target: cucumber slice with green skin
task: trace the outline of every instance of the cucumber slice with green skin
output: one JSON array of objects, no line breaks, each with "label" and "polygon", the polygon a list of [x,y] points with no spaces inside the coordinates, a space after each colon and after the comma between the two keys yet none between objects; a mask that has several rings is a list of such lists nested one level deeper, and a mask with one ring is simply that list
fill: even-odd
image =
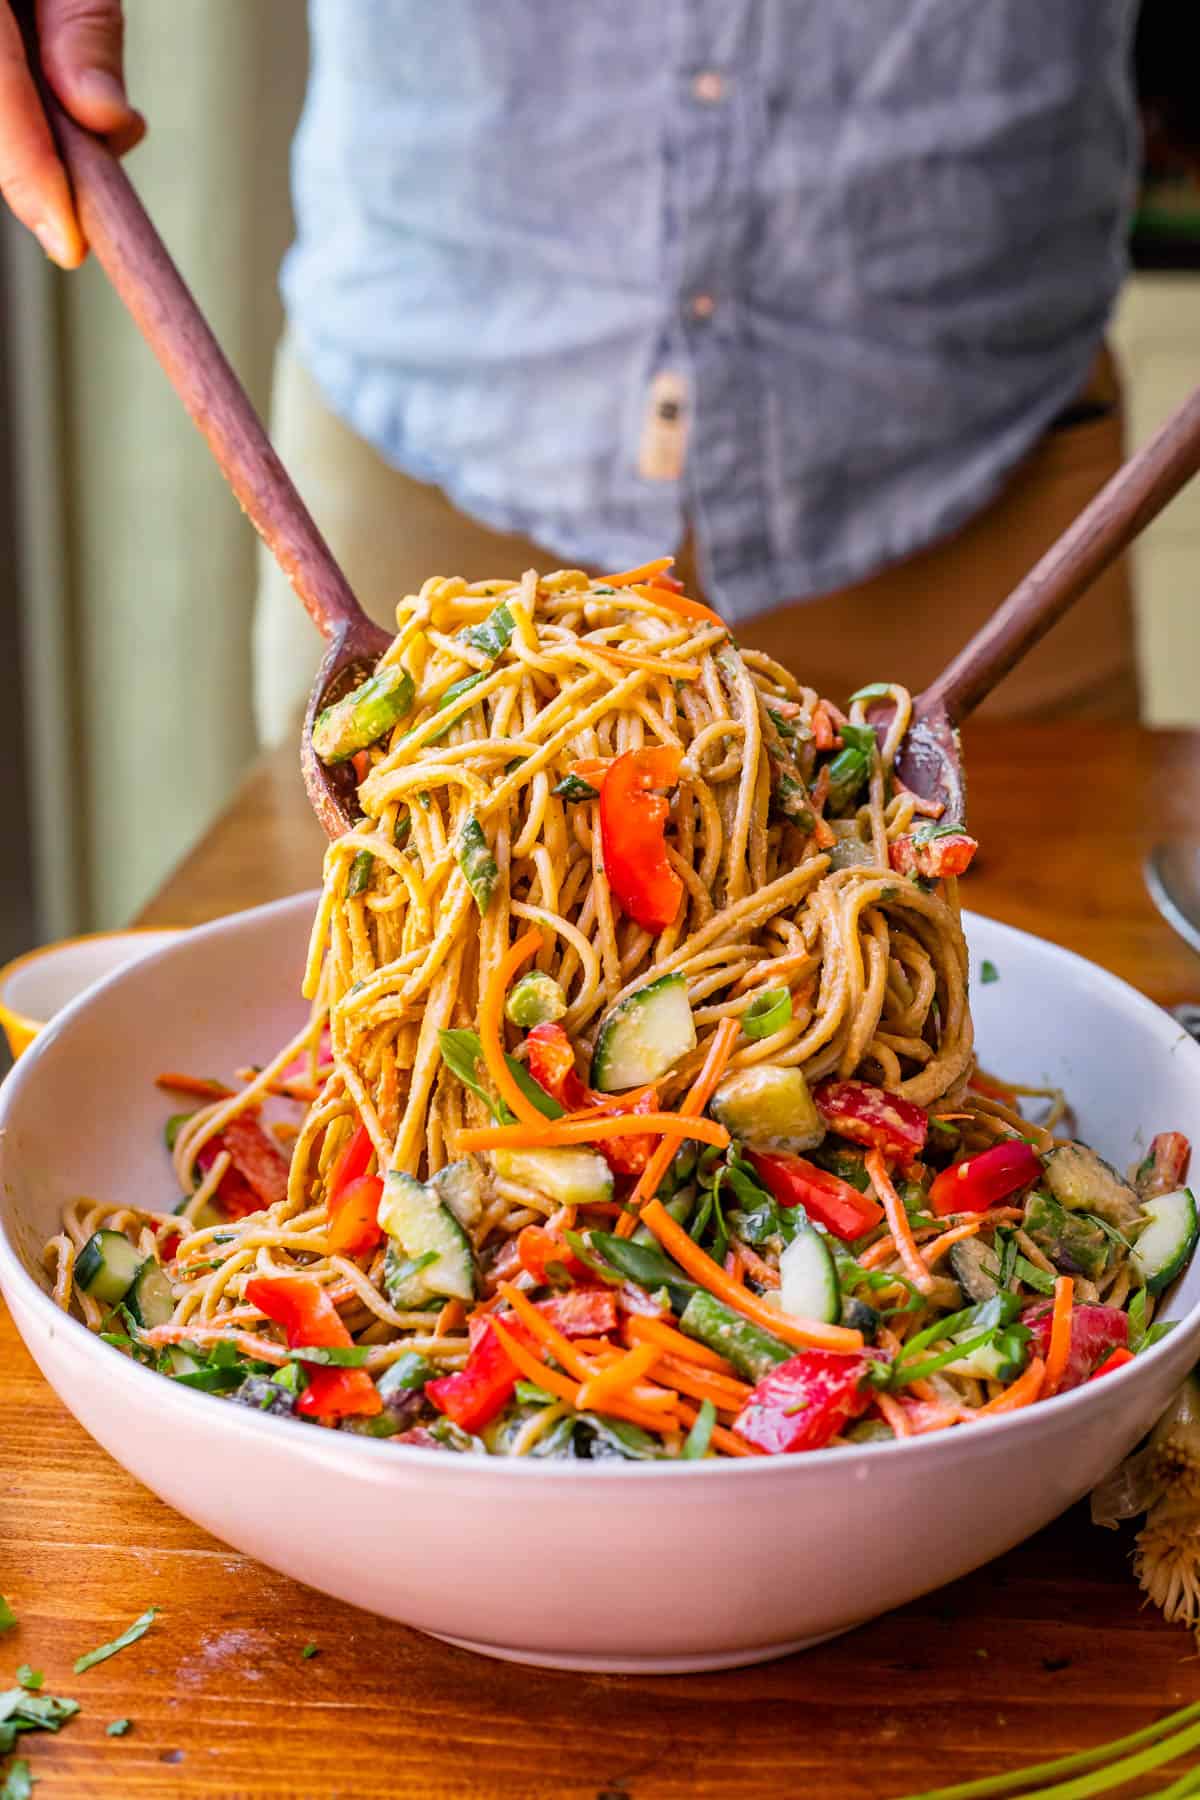
[{"label": "cucumber slice with green skin", "polygon": [[191,1374],[202,1368],[204,1364],[181,1345],[171,1345],[164,1351],[159,1365],[160,1369],[172,1375]]},{"label": "cucumber slice with green skin", "polygon": [[763,1151],[803,1152],[819,1145],[826,1135],[826,1127],[813,1100],[801,1069],[765,1064],[739,1071],[723,1080],[714,1093],[710,1109],[714,1117],[731,1132],[753,1148]]},{"label": "cucumber slice with green skin", "polygon": [[425,1272],[437,1259],[436,1253],[428,1253],[428,1257],[409,1258],[397,1243],[391,1242],[386,1250],[383,1272],[383,1285],[387,1299],[395,1309],[402,1312],[423,1310],[437,1297],[424,1278]]},{"label": "cucumber slice with green skin", "polygon": [[[1011,1333],[1000,1332],[992,1341],[977,1347],[955,1362],[946,1365],[944,1373],[965,1375],[980,1379],[1010,1382],[1023,1372],[1028,1360],[1026,1340],[1014,1341]],[[956,1335],[966,1341],[974,1334],[970,1330]]]},{"label": "cucumber slice with green skin", "polygon": [[612,1200],[613,1178],[608,1164],[596,1152],[581,1148],[554,1148],[527,1152],[497,1150],[492,1153],[493,1164],[499,1176],[531,1188],[562,1205],[581,1206]]},{"label": "cucumber slice with green skin", "polygon": [[783,1312],[794,1317],[835,1324],[841,1317],[842,1301],[834,1260],[822,1235],[810,1226],[803,1226],[783,1252],[779,1263],[781,1304]]},{"label": "cucumber slice with green skin", "polygon": [[399,1244],[407,1258],[417,1259],[433,1253],[437,1260],[421,1270],[421,1277],[430,1292],[469,1302],[475,1296],[475,1266],[470,1242],[454,1215],[433,1190],[405,1173],[390,1170],[384,1179],[384,1188],[377,1215],[380,1226]]},{"label": "cucumber slice with green skin", "polygon": [[136,1322],[146,1328],[168,1323],[174,1314],[175,1300],[170,1282],[161,1264],[153,1257],[147,1257],[141,1264],[125,1296],[125,1303]]},{"label": "cucumber slice with green skin", "polygon": [[475,1156],[469,1155],[443,1167],[431,1180],[429,1185],[463,1228],[469,1230],[478,1222],[483,1210],[483,1168]]},{"label": "cucumber slice with green skin", "polygon": [[601,1024],[592,1059],[590,1083],[602,1093],[618,1092],[651,1083],[670,1069],[696,1046],[696,1033],[684,975],[673,972],[655,979],[618,1003]]},{"label": "cucumber slice with green skin", "polygon": [[124,1299],[138,1273],[143,1260],[134,1245],[121,1233],[106,1228],[94,1233],[81,1250],[76,1261],[74,1273],[77,1286],[96,1300],[114,1306]]},{"label": "cucumber slice with green skin", "polygon": [[1132,1260],[1151,1295],[1159,1293],[1179,1274],[1192,1254],[1200,1232],[1200,1223],[1195,1200],[1190,1189],[1181,1188],[1143,1202],[1142,1211],[1148,1222],[1137,1238],[1132,1254]]},{"label": "cucumber slice with green skin", "polygon": [[412,677],[396,663],[380,669],[352,692],[322,711],[313,726],[312,741],[317,755],[326,765],[342,762],[374,743],[393,727],[411,708],[415,692]]}]

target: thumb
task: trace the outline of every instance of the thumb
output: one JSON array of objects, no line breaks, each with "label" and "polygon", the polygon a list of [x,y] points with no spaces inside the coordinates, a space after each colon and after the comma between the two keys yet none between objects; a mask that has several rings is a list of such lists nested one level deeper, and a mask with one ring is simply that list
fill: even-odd
[{"label": "thumb", "polygon": [[123,57],[123,18],[120,0],[38,0],[38,19],[41,56],[47,80],[65,109],[84,127],[107,138],[120,152],[129,148],[144,135],[145,126],[140,114],[130,105],[125,91]]}]

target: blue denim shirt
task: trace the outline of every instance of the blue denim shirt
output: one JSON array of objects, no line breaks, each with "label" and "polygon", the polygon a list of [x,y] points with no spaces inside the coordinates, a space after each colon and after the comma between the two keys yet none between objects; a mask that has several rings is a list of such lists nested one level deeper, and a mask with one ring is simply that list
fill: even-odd
[{"label": "blue denim shirt", "polygon": [[691,522],[710,594],[732,619],[849,583],[943,535],[980,508],[1084,381],[1125,269],[1124,240],[1137,160],[1130,49],[1135,0],[352,0],[311,0],[312,79],[293,158],[298,235],[284,267],[284,295],[301,354],[335,411],[401,470],[441,485],[460,508],[491,525],[528,534],[571,563],[615,568],[675,547]]}]

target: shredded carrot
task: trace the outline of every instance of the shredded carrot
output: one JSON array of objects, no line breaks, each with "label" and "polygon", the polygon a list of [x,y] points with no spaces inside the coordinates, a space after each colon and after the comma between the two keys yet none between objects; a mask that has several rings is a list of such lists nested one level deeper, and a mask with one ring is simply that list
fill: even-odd
[{"label": "shredded carrot", "polygon": [[584,779],[590,780],[593,776],[604,776],[614,759],[610,758],[588,758],[576,761],[571,766],[571,772]]},{"label": "shredded carrot", "polygon": [[738,1249],[731,1246],[727,1253],[724,1264],[725,1271],[733,1282],[744,1286],[744,1261]]},{"label": "shredded carrot", "polygon": [[717,625],[727,630],[727,624],[718,614],[704,604],[691,599],[680,593],[651,584],[634,586],[633,591],[641,598],[646,599],[686,618]]},{"label": "shredded carrot", "polygon": [[439,1336],[456,1329],[466,1321],[466,1311],[462,1301],[456,1298],[450,1298],[440,1311],[435,1326],[435,1335]]},{"label": "shredded carrot", "polygon": [[468,1128],[457,1133],[457,1146],[461,1151],[534,1148],[589,1144],[611,1138],[672,1131],[679,1136],[723,1148],[729,1144],[729,1132],[714,1121],[705,1118],[683,1119],[675,1113],[649,1113],[585,1117],[569,1117],[551,1122],[538,1113],[537,1124]]},{"label": "shredded carrot", "polygon": [[546,1120],[524,1093],[513,1076],[505,1060],[503,1044],[503,1007],[507,990],[518,969],[542,947],[542,931],[535,925],[511,946],[486,981],[480,1000],[478,1028],[480,1041],[487,1070],[497,1089],[516,1117],[528,1125],[544,1125]]},{"label": "shredded carrot", "polygon": [[692,1241],[685,1229],[674,1221],[656,1198],[642,1208],[642,1220],[677,1263],[700,1284],[740,1313],[784,1341],[802,1348],[813,1347],[840,1352],[852,1352],[862,1349],[862,1332],[813,1320],[805,1320],[774,1311],[750,1291],[733,1283],[720,1266]]},{"label": "shredded carrot", "polygon": [[580,1381],[586,1381],[592,1372],[587,1360],[576,1348],[519,1289],[509,1282],[501,1282],[498,1287],[499,1295],[509,1302],[517,1316],[535,1338],[539,1339],[560,1367]]},{"label": "shredded carrot", "polygon": [[1071,1347],[1072,1315],[1074,1300],[1074,1282],[1072,1276],[1059,1276],[1055,1281],[1051,1332],[1046,1358],[1042,1397],[1046,1399],[1056,1392],[1065,1370]]},{"label": "shredded carrot", "polygon": [[626,1317],[623,1328],[626,1336],[640,1342],[647,1341],[656,1343],[663,1352],[724,1376],[733,1377],[732,1365],[717,1353],[681,1333],[662,1320],[637,1314]]},{"label": "shredded carrot", "polygon": [[647,583],[660,574],[668,572],[676,561],[672,554],[656,558],[626,570],[599,578],[601,585],[616,587],[633,586],[640,583]]},{"label": "shredded carrot", "polygon": [[746,1274],[756,1281],[760,1287],[780,1288],[781,1282],[778,1271],[765,1262],[751,1246],[740,1243],[738,1249]]},{"label": "shredded carrot", "polygon": [[912,1427],[903,1406],[891,1395],[881,1391],[875,1394],[875,1402],[886,1423],[890,1426],[896,1438],[906,1438],[912,1435]]},{"label": "shredded carrot", "polygon": [[186,1094],[211,1101],[232,1097],[234,1090],[216,1082],[177,1072],[163,1072],[155,1077],[155,1085],[162,1089]]},{"label": "shredded carrot", "polygon": [[660,1358],[659,1347],[650,1342],[636,1345],[598,1373],[592,1374],[580,1388],[577,1403],[580,1408],[600,1409],[611,1399],[627,1395],[642,1379]]},{"label": "shredded carrot", "polygon": [[833,722],[824,702],[820,701],[815,707],[812,714],[813,741],[817,752],[826,752],[834,748],[835,735]]},{"label": "shredded carrot", "polygon": [[908,1277],[923,1294],[931,1291],[933,1279],[919,1251],[903,1204],[891,1180],[880,1152],[874,1148],[866,1155],[865,1164],[876,1194],[884,1208],[889,1227]]},{"label": "shredded carrot", "polygon": [[662,1356],[653,1369],[656,1378],[695,1398],[710,1398],[718,1409],[739,1412],[753,1391],[750,1384],[700,1369],[697,1365],[669,1355]]},{"label": "shredded carrot", "polygon": [[[710,1441],[731,1456],[744,1457],[767,1454],[731,1429],[718,1424],[713,1427]],[[684,1423],[690,1426],[697,1416],[698,1408],[692,1408],[681,1402],[678,1417]]]},{"label": "shredded carrot", "polygon": [[985,1075],[977,1069],[969,1077],[968,1088],[987,1097],[1000,1100],[1011,1105],[1017,1098],[1015,1091],[1010,1087]]},{"label": "shredded carrot", "polygon": [[895,1238],[889,1234],[878,1240],[858,1256],[857,1261],[862,1269],[873,1270],[889,1260],[895,1254],[896,1248]]},{"label": "shredded carrot", "polygon": [[971,1413],[972,1419],[997,1415],[1019,1409],[1039,1398],[1046,1366],[1040,1357],[1034,1357],[1024,1372],[997,1397]]},{"label": "shredded carrot", "polygon": [[[693,1085],[681,1103],[678,1117],[687,1119],[697,1118],[702,1114],[723,1074],[741,1030],[740,1020],[728,1018],[721,1021],[712,1039],[703,1065]],[[654,1195],[685,1135],[677,1132],[665,1136],[653,1152],[630,1197],[629,1208],[618,1223],[616,1236],[630,1237],[638,1222],[638,1207]]]},{"label": "shredded carrot", "polygon": [[982,1220],[978,1219],[965,1223],[946,1231],[924,1246],[920,1253],[927,1267],[932,1268],[955,1243],[978,1233],[982,1227]]},{"label": "shredded carrot", "polygon": [[[493,1328],[502,1346],[514,1364],[526,1378],[578,1408],[580,1385],[555,1370],[506,1330],[501,1319],[493,1318]],[[678,1414],[654,1414],[624,1399],[608,1401],[604,1409],[606,1413],[629,1420],[651,1431],[662,1433],[676,1428]]]}]

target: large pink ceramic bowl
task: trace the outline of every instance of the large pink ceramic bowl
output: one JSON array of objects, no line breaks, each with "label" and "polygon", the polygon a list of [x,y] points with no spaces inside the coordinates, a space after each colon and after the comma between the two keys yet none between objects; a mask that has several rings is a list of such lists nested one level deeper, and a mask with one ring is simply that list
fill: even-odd
[{"label": "large pink ceramic bowl", "polygon": [[[1000,1554],[1082,1496],[1139,1439],[1200,1355],[1200,1265],[1185,1275],[1169,1307],[1178,1329],[1121,1373],[1016,1415],[922,1439],[795,1457],[682,1465],[575,1465],[475,1459],[334,1434],[251,1412],[178,1386],[133,1364],[55,1308],[39,1271],[39,1251],[68,1199],[82,1192],[157,1206],[173,1194],[154,1072],[172,1066],[217,1073],[267,1057],[304,1016],[297,993],[312,897],[301,896],[193,931],[79,999],[36,1042],[0,1090],[0,1282],[24,1339],[52,1386],[100,1444],[166,1501],[232,1545],[323,1591],[487,1654],[587,1670],[662,1672],[710,1669],[779,1656],[873,1617]],[[994,962],[1001,978],[974,995],[983,1058],[995,1070],[1066,1085],[1077,1103],[1082,1134],[1122,1166],[1160,1129],[1177,1128],[1200,1141],[1200,1050],[1167,1015],[1113,977],[1064,951],[993,922],[969,920],[973,956]]]}]

